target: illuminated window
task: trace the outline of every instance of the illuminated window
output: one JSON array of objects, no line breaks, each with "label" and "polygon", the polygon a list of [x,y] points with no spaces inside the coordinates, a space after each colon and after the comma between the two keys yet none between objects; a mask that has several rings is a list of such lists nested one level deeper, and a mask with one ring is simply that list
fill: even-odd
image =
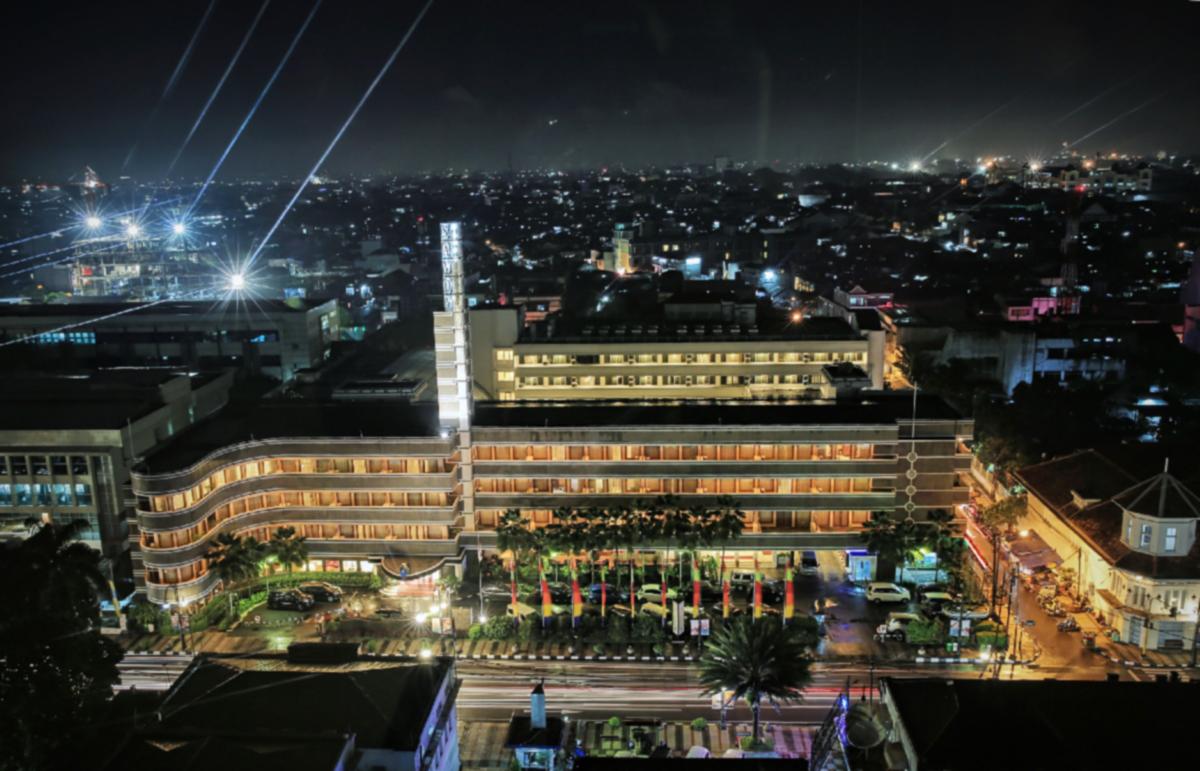
[{"label": "illuminated window", "polygon": [[1140,547],[1147,547],[1150,545],[1152,537],[1152,526],[1149,524],[1142,524],[1140,532]]},{"label": "illuminated window", "polygon": [[495,351],[495,357],[497,361],[514,361],[514,353],[512,349],[499,349]]},{"label": "illuminated window", "polygon": [[512,371],[499,371],[498,374],[498,380],[502,382],[514,382],[515,373]]},{"label": "illuminated window", "polygon": [[1177,527],[1165,527],[1164,546],[1164,552],[1174,552],[1177,547]]}]

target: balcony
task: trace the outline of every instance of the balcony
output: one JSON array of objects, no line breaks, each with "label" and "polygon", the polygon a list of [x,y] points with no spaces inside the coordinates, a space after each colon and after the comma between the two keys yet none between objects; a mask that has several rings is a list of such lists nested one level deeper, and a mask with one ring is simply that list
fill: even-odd
[{"label": "balcony", "polygon": [[[303,457],[326,458],[350,457],[359,458],[385,457],[394,458],[446,458],[454,453],[454,439],[432,438],[404,439],[354,438],[289,439],[261,440],[234,445],[217,450],[188,468],[173,472],[161,473],[133,472],[134,489],[141,495],[167,494],[190,488],[214,472],[227,466],[247,461]],[[388,474],[382,476],[405,476],[402,474]]]},{"label": "balcony", "polygon": [[[743,509],[764,510],[842,510],[865,511],[891,509],[895,504],[895,493],[891,491],[879,492],[782,494],[733,493],[720,495],[714,493],[694,494],[676,494],[684,505],[716,506],[719,498],[731,496]],[[534,508],[543,509],[563,506],[580,507],[600,507],[632,504],[638,501],[649,501],[663,494],[654,492],[607,494],[584,493],[492,493],[476,492],[476,509]]]},{"label": "balcony", "polygon": [[[216,537],[223,532],[239,532],[258,527],[297,523],[348,524],[368,525],[375,524],[454,526],[461,515],[461,502],[457,500],[453,506],[433,508],[428,507],[282,507],[262,510],[226,519],[191,543],[182,546],[161,548],[144,546],[138,543],[134,546],[140,553],[144,562],[154,567],[174,567],[191,563],[201,558],[207,553]],[[403,542],[405,539],[379,539],[385,542]]]},{"label": "balcony", "polygon": [[333,473],[313,474],[284,474],[255,477],[222,486],[192,506],[172,512],[155,512],[140,510],[136,514],[142,527],[149,530],[167,530],[184,528],[203,520],[207,515],[221,505],[246,496],[277,492],[415,492],[454,493],[457,482],[456,472],[448,472],[441,474],[337,474]]},{"label": "balcony", "polygon": [[681,461],[671,460],[652,460],[590,461],[585,459],[556,461],[475,461],[473,465],[475,478],[544,478],[573,477],[590,478],[623,477],[646,478],[748,478],[791,477],[814,478],[863,477],[891,478],[896,475],[898,468],[896,458],[790,461],[756,460],[729,461],[702,459]]}]

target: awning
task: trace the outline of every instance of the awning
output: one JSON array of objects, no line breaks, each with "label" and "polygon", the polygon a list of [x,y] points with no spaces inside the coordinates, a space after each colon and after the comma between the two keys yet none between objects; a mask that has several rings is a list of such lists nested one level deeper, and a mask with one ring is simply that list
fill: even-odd
[{"label": "awning", "polygon": [[1028,535],[1014,539],[1007,544],[1011,556],[1018,561],[1023,568],[1030,570],[1050,565],[1057,565],[1062,563],[1062,558],[1036,532],[1031,530]]}]

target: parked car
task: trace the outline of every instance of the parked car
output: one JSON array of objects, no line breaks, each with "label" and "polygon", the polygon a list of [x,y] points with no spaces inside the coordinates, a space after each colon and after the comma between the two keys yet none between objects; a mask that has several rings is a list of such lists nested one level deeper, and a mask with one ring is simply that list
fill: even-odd
[{"label": "parked car", "polygon": [[801,556],[799,568],[799,574],[807,576],[814,576],[819,575],[819,562],[815,551],[804,551]]},{"label": "parked car", "polygon": [[931,615],[939,612],[945,605],[954,603],[956,599],[954,595],[948,592],[936,591],[928,591],[923,593],[922,598],[922,607]]},{"label": "parked car", "polygon": [[876,633],[879,638],[907,642],[907,628],[910,623],[921,620],[921,616],[915,613],[907,612],[891,612],[884,623],[877,627]]},{"label": "parked car", "polygon": [[496,600],[511,601],[511,585],[508,583],[499,584],[493,583],[491,584],[484,584],[482,591],[482,597],[486,600]]},{"label": "parked car", "polygon": [[916,598],[920,601],[924,601],[927,595],[938,593],[951,593],[950,587],[943,583],[932,583],[919,586],[916,591]]},{"label": "parked car", "polygon": [[867,584],[866,599],[870,602],[878,603],[883,602],[907,602],[911,600],[911,594],[908,589],[897,584],[889,582],[871,582]]},{"label": "parked car", "polygon": [[[510,603],[506,608],[506,615],[510,617],[515,616],[522,619],[535,614],[540,616],[541,612],[540,604],[536,608],[530,605],[519,602],[514,605]],[[555,604],[551,604],[551,613],[556,616],[567,612],[565,607]]]},{"label": "parked car", "polygon": [[786,587],[786,582],[779,579],[767,579],[762,582],[763,599],[765,603],[774,604],[782,603],[785,599]]},{"label": "parked car", "polygon": [[755,578],[755,571],[749,570],[731,570],[729,580],[732,587],[738,589],[752,589]]},{"label": "parked car", "polygon": [[[629,592],[628,588],[615,585],[611,583],[607,583],[605,592],[607,603],[612,604],[627,603],[629,598]],[[601,600],[601,583],[596,583],[589,586],[586,595],[593,604],[599,604]]]},{"label": "parked car", "polygon": [[319,602],[329,602],[333,603],[340,602],[342,598],[342,592],[340,588],[330,583],[319,581],[311,581],[298,584],[297,589],[306,594],[310,595],[315,600]]},{"label": "parked car", "polygon": [[[661,593],[662,589],[661,584],[643,584],[637,591],[637,597],[639,601],[644,602],[662,603]],[[667,600],[673,600],[678,598],[678,591],[673,587],[668,586],[667,591]]]},{"label": "parked car", "polygon": [[[550,591],[552,602],[559,603],[567,603],[571,602],[571,585],[560,582],[548,581],[547,584]],[[541,589],[539,583],[534,583],[524,596],[540,604],[541,600]]]},{"label": "parked car", "polygon": [[288,589],[269,592],[267,604],[269,609],[280,610],[309,610],[315,605],[315,600],[309,595],[296,589]]},{"label": "parked car", "polygon": [[948,619],[953,620],[961,619],[975,621],[979,621],[984,620],[990,617],[990,609],[985,605],[977,605],[971,606],[956,604],[946,604],[941,607],[939,611],[940,615]]}]

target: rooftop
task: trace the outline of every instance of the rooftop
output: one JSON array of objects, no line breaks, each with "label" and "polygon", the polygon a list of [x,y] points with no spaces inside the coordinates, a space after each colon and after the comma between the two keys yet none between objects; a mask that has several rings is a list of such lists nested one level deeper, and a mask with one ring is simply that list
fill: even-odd
[{"label": "rooftop", "polygon": [[109,430],[122,428],[164,404],[160,387],[177,378],[188,378],[193,391],[217,378],[219,373],[189,373],[168,369],[129,369],[100,370],[86,375],[79,374],[9,375],[0,380],[0,399],[6,407],[0,422],[0,431]]},{"label": "rooftop", "polygon": [[[942,769],[970,768],[976,771],[1022,768],[1149,768],[1178,766],[1180,748],[1176,742],[1157,740],[1150,737],[1190,735],[1200,700],[1200,685],[1189,683],[945,679],[939,678],[901,679],[885,678],[882,687],[892,700],[915,749],[921,768]],[[1020,745],[1007,752],[994,751],[996,735],[1020,737]],[[1112,742],[1115,736],[1142,737],[1131,741]]]},{"label": "rooftop", "polygon": [[191,465],[210,453],[233,444],[258,439],[363,437],[437,437],[439,432],[436,404],[399,404],[395,400],[319,402],[304,400],[248,400],[231,404],[215,416],[199,423],[176,437],[145,461],[142,468],[149,473],[172,472]]},{"label": "rooftop", "polygon": [[135,733],[108,767],[113,768],[300,768],[335,768],[347,736],[354,734],[356,747],[412,751],[419,746],[421,735],[447,675],[452,675],[452,663],[446,658],[423,664],[405,660],[348,659],[335,663],[291,662],[287,655],[223,656],[203,654],[172,686],[159,708],[160,720]]},{"label": "rooftop", "polygon": [[520,344],[569,343],[582,342],[595,343],[728,342],[791,340],[857,340],[862,336],[842,318],[809,316],[802,321],[793,323],[786,319],[767,319],[760,316],[756,323],[740,323],[736,321],[715,321],[707,319],[661,319],[638,321],[618,321],[599,318],[573,319],[555,318],[540,322],[522,330]]},{"label": "rooftop", "polygon": [[122,317],[143,315],[158,316],[220,317],[237,314],[304,313],[323,304],[326,300],[297,298],[293,300],[259,299],[253,305],[253,311],[248,311],[244,305],[203,301],[177,301],[157,303],[146,303],[143,307],[135,309],[133,303],[92,303],[88,302],[57,304],[8,304],[0,306],[0,320],[7,318],[60,317],[93,319],[121,312]]}]

